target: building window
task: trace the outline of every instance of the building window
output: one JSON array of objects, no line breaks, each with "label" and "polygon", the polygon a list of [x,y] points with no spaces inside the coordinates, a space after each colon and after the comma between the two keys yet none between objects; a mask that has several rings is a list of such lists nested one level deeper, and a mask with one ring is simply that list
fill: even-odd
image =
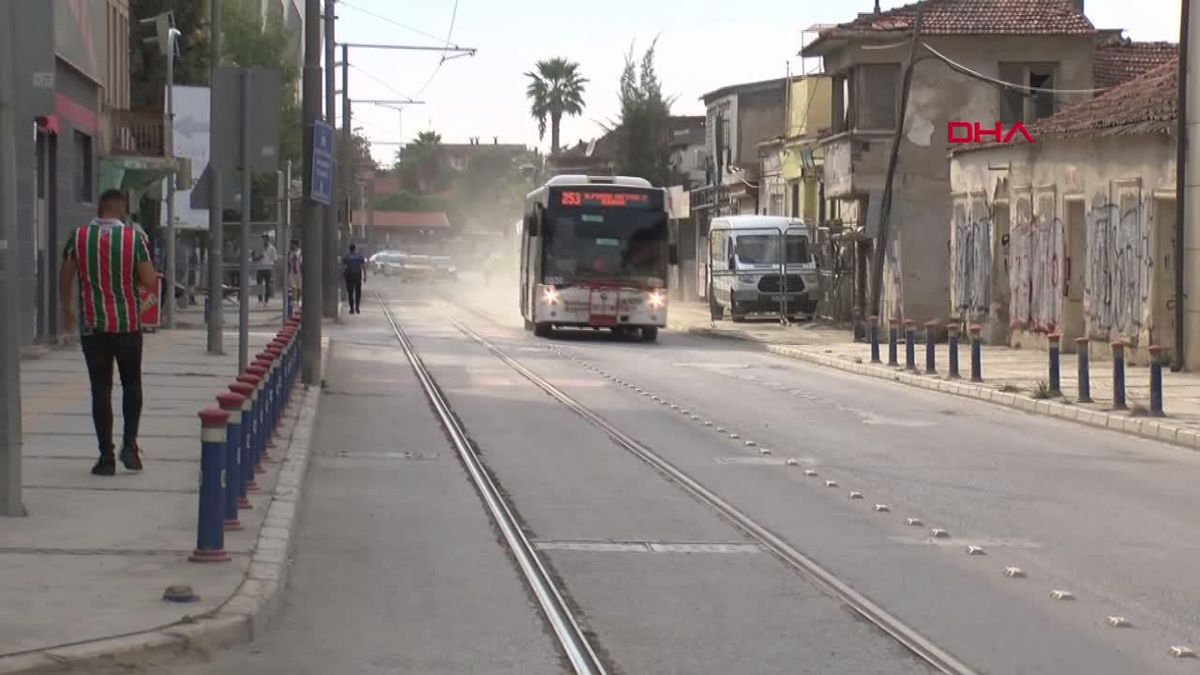
[{"label": "building window", "polygon": [[[1000,120],[1002,124],[1029,123],[1054,114],[1056,108],[1054,95],[1049,92],[1037,92],[1003,87],[1000,92]],[[1054,88],[1057,63],[1012,63],[1000,62],[999,67],[999,76],[1001,80],[1022,86],[1049,89]]]},{"label": "building window", "polygon": [[889,130],[894,129],[897,121],[900,68],[899,64],[868,64],[859,66],[854,70],[853,106],[855,114],[856,127],[860,129],[870,129]]},{"label": "building window", "polygon": [[79,202],[90,203],[94,200],[93,149],[93,137],[75,130],[74,136],[75,156],[75,173],[74,177],[76,198]]}]

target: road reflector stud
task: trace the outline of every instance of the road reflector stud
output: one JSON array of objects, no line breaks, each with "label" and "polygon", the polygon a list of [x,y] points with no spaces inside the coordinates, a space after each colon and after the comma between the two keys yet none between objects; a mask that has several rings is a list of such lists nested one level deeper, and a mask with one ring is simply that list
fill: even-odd
[{"label": "road reflector stud", "polygon": [[703,422],[703,426],[707,427],[711,427],[713,426],[713,422],[706,420]]},{"label": "road reflector stud", "polygon": [[806,469],[803,474],[807,477],[816,477],[818,476],[818,472],[816,470],[810,469]]},{"label": "road reflector stud", "polygon": [[700,416],[692,414],[689,418],[693,421],[698,421],[701,419]]},{"label": "road reflector stud", "polygon": [[1062,590],[1052,590],[1051,597],[1056,600],[1069,601],[1075,599],[1075,596],[1070,591]]},{"label": "road reflector stud", "polygon": [[740,435],[736,433],[730,433],[729,436],[730,439],[736,440],[740,438]]},{"label": "road reflector stud", "polygon": [[985,550],[981,546],[973,545],[968,545],[965,550],[968,555],[986,555]]},{"label": "road reflector stud", "polygon": [[189,603],[194,602],[200,599],[194,592],[191,586],[180,584],[168,586],[164,591],[162,598],[164,601],[176,603]]},{"label": "road reflector stud", "polygon": [[770,455],[772,454],[772,450],[767,448],[760,448],[758,452],[762,455]]},{"label": "road reflector stud", "polygon": [[891,510],[889,506],[885,504],[875,504],[873,509],[877,512],[890,512]]},{"label": "road reflector stud", "polygon": [[1109,625],[1116,628],[1124,628],[1133,626],[1125,617],[1115,616],[1109,616],[1107,619]]},{"label": "road reflector stud", "polygon": [[933,528],[930,532],[930,536],[934,538],[949,538],[949,534],[947,530],[940,528]]},{"label": "road reflector stud", "polygon": [[726,433],[727,429],[724,427],[717,426],[715,430],[718,433]]},{"label": "road reflector stud", "polygon": [[657,402],[658,402],[662,400],[660,396],[655,395],[651,397],[652,401]]},{"label": "road reflector stud", "polygon": [[753,447],[757,445],[755,441],[751,440],[748,440],[743,444],[747,447]]},{"label": "road reflector stud", "polygon": [[1021,568],[1013,566],[1005,567],[1005,576],[1011,578],[1026,578],[1026,573]]},{"label": "road reflector stud", "polygon": [[1170,649],[1170,653],[1173,657],[1180,658],[1196,658],[1195,652],[1190,648],[1186,646],[1172,646]]},{"label": "road reflector stud", "polygon": [[673,410],[679,410],[680,408],[679,406],[675,404],[671,404],[670,407]]},{"label": "road reflector stud", "polygon": [[863,499],[863,493],[856,491],[851,491],[849,494],[849,499],[854,500],[859,500]]},{"label": "road reflector stud", "polygon": [[682,408],[678,411],[682,414],[686,415],[690,414],[690,411],[686,409],[682,409]]},{"label": "road reflector stud", "polygon": [[838,482],[834,480],[826,480],[824,485],[828,488],[834,488],[838,487]]},{"label": "road reflector stud", "polygon": [[906,526],[923,526],[923,522],[918,518],[906,518]]},{"label": "road reflector stud", "polygon": [[786,461],[786,465],[789,466],[796,466],[798,465],[798,461],[794,458],[788,458]]}]

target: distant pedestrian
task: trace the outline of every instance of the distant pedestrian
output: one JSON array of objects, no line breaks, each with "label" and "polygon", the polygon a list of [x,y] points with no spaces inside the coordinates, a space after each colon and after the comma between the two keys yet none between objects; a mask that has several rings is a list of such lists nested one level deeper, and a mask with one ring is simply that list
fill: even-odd
[{"label": "distant pedestrian", "polygon": [[302,277],[301,271],[302,263],[302,257],[299,240],[291,239],[287,260],[288,270],[288,279],[291,290],[293,304],[300,302],[301,285]]},{"label": "distant pedestrian", "polygon": [[361,314],[361,299],[362,287],[365,280],[366,260],[362,255],[357,252],[356,245],[350,244],[349,253],[343,258],[342,263],[351,314]]},{"label": "distant pedestrian", "polygon": [[269,235],[264,234],[262,238],[263,244],[258,259],[259,268],[257,272],[257,279],[259,287],[259,297],[260,303],[265,304],[269,303],[273,295],[273,275],[278,256],[277,249],[271,241]]},{"label": "distant pedestrian", "polygon": [[100,196],[97,218],[76,230],[63,248],[59,286],[62,323],[67,332],[75,330],[76,318],[71,309],[75,286],[79,287],[78,309],[80,341],[91,385],[93,420],[101,456],[91,471],[95,475],[110,476],[115,474],[111,395],[114,360],[122,382],[124,434],[120,454],[121,461],[128,470],[139,471],[143,469],[137,440],[142,404],[141,368],[143,345],[140,315],[143,306],[138,300],[138,287],[150,291],[145,306],[158,302],[158,276],[151,261],[147,237],[140,227],[123,223],[127,208],[126,196],[118,190],[108,190]]}]

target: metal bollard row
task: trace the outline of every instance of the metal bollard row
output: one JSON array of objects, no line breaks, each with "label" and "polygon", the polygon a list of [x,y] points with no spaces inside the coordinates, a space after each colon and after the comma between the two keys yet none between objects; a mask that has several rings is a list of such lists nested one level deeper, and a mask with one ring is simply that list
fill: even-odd
[{"label": "metal bollard row", "polygon": [[274,445],[272,438],[281,422],[299,371],[299,318],[293,317],[288,320],[276,336],[226,391],[216,396],[219,408],[201,410],[201,466],[196,550],[188,559],[195,562],[222,562],[231,560],[224,548],[224,532],[243,529],[238,514],[239,510],[253,508],[248,495],[259,490],[254,474],[264,472],[263,462],[272,460],[267,450]]}]

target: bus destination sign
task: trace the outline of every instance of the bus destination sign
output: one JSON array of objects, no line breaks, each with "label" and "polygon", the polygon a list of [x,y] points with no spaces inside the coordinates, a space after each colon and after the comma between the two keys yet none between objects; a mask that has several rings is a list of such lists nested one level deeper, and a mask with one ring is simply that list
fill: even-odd
[{"label": "bus destination sign", "polygon": [[650,206],[650,195],[645,193],[627,192],[595,192],[565,191],[561,194],[561,205],[572,207],[595,207],[618,208],[625,207],[646,208]]}]

